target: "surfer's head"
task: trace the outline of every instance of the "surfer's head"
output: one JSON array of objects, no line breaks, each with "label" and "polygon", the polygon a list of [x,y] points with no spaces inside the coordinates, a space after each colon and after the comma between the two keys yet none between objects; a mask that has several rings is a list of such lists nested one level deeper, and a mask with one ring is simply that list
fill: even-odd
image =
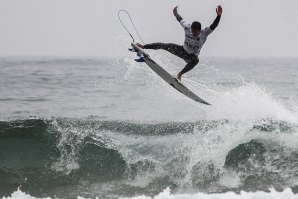
[{"label": "surfer's head", "polygon": [[198,36],[200,34],[201,28],[201,23],[197,21],[194,21],[191,26],[191,28],[193,36]]}]

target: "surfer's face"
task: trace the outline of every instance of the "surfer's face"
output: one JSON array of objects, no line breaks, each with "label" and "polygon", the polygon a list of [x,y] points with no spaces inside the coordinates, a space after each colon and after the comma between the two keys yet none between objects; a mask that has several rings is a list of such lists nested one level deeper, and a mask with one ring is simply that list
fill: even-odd
[{"label": "surfer's face", "polygon": [[199,35],[201,30],[200,29],[196,29],[192,28],[191,31],[192,31],[192,35],[196,37],[197,36]]}]

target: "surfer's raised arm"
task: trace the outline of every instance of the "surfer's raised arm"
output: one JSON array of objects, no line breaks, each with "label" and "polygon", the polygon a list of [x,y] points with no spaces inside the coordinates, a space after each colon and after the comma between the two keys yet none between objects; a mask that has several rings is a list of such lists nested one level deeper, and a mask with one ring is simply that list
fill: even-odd
[{"label": "surfer's raised arm", "polygon": [[190,27],[188,23],[184,20],[183,19],[178,12],[177,8],[179,7],[177,6],[173,9],[173,13],[177,20],[185,30],[189,29]]},{"label": "surfer's raised arm", "polygon": [[211,24],[210,28],[212,31],[215,30],[218,25],[220,21],[220,20],[223,10],[221,6],[218,6],[216,9],[217,16],[213,23]]},{"label": "surfer's raised arm", "polygon": [[[197,21],[193,21],[191,25],[181,17],[178,13],[178,6],[173,8],[173,14],[177,20],[181,25],[184,29],[184,33],[185,37],[183,46],[179,45],[170,43],[159,43],[161,42],[156,43],[146,44],[144,45],[137,43],[137,47],[145,49],[151,49],[155,50],[162,49],[167,51],[185,60],[186,66],[177,74],[176,79],[181,81],[182,75],[188,72],[194,68],[199,62],[199,55],[203,45],[207,40],[208,34],[209,36],[218,25],[223,11],[221,6],[217,6],[216,10],[217,16],[211,26],[203,29],[201,23]],[[151,61],[149,65],[151,67]],[[143,59],[142,61],[147,61]]]},{"label": "surfer's raised arm", "polygon": [[180,21],[184,19],[178,14],[178,9],[177,11],[178,7],[177,5],[173,10],[173,13],[176,18],[178,22],[182,22]]}]

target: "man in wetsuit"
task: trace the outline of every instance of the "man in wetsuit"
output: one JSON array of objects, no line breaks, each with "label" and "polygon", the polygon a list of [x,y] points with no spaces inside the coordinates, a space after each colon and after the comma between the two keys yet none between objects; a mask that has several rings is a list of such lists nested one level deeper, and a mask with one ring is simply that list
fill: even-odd
[{"label": "man in wetsuit", "polygon": [[159,49],[163,49],[185,60],[187,64],[178,74],[176,78],[181,81],[181,76],[195,67],[199,63],[199,59],[198,57],[200,53],[202,47],[206,41],[208,36],[213,32],[218,25],[223,11],[221,6],[218,6],[216,9],[217,16],[211,26],[201,30],[201,23],[196,21],[192,23],[192,25],[189,24],[179,15],[177,10],[178,6],[176,6],[173,11],[175,17],[180,23],[184,29],[185,33],[185,41],[183,46],[175,44],[169,43],[155,43],[143,45],[137,44],[140,48],[147,49],[152,49],[156,50]]}]

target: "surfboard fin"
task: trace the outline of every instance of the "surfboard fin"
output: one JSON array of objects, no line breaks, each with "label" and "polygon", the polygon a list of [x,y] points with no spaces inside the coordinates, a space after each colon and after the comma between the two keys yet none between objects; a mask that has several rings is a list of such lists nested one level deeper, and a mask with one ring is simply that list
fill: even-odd
[{"label": "surfboard fin", "polygon": [[142,57],[139,58],[134,60],[137,62],[142,63],[140,62],[145,62],[144,58]]},{"label": "surfboard fin", "polygon": [[136,52],[134,48],[129,48],[128,50],[132,52]]}]

